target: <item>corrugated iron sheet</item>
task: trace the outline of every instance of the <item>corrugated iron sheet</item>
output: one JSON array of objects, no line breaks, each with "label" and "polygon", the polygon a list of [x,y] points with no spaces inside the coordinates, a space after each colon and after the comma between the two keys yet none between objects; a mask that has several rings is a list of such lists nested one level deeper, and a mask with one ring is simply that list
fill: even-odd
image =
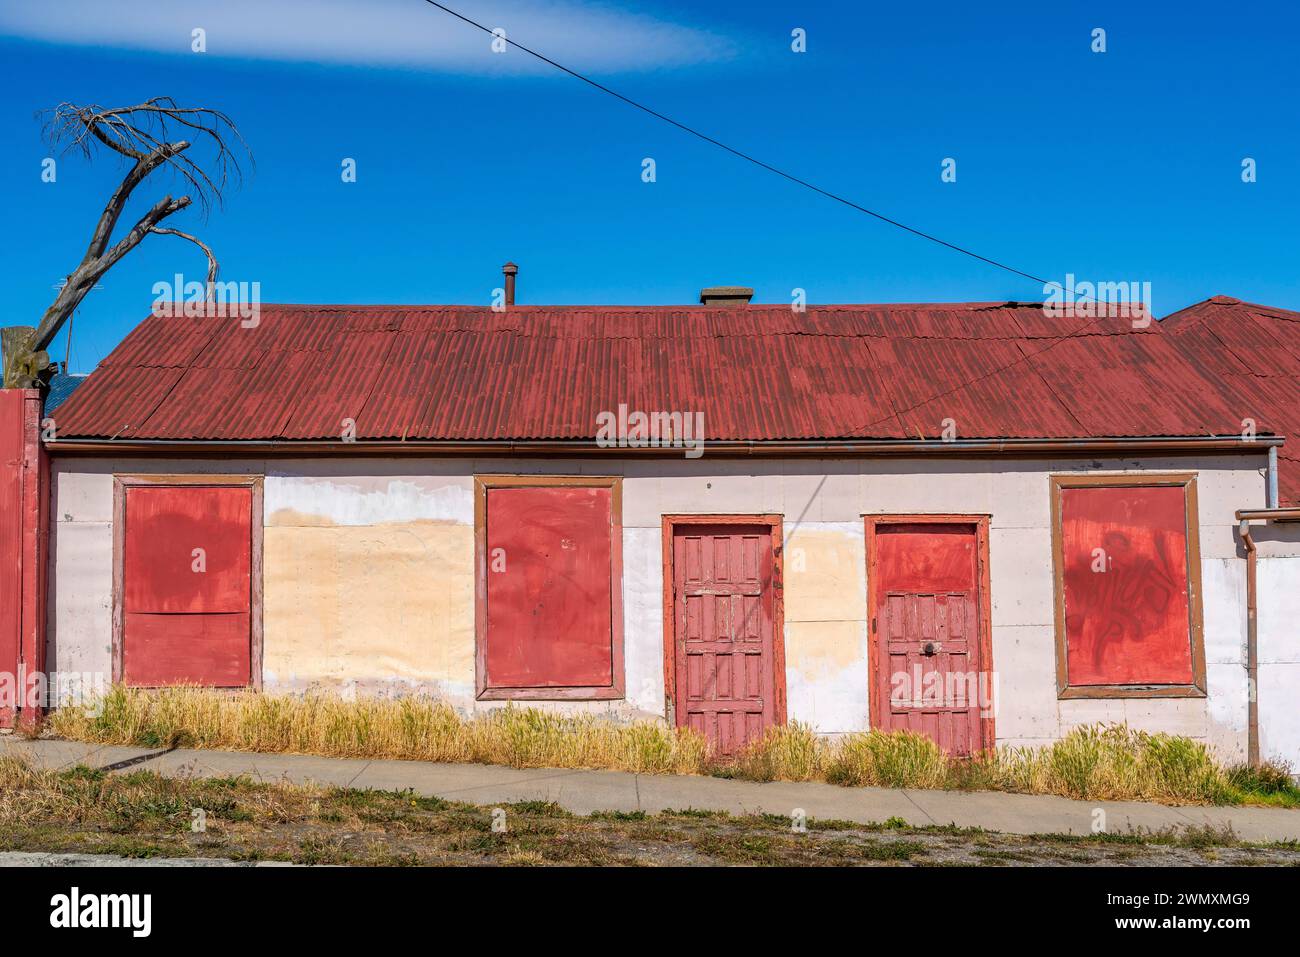
[{"label": "corrugated iron sheet", "polygon": [[1215,297],[1167,317],[1159,325],[1195,366],[1215,372],[1226,390],[1235,397],[1234,405],[1244,418],[1254,419],[1257,431],[1283,434],[1289,439],[1279,451],[1279,496],[1282,506],[1300,506],[1300,313],[1247,303],[1228,297]]},{"label": "corrugated iron sheet", "polygon": [[1176,317],[1137,331],[1128,320],[1054,319],[1038,303],[814,306],[799,314],[788,307],[515,307],[504,313],[464,306],[421,307],[262,305],[258,326],[246,329],[238,319],[145,318],[59,410],[57,426],[61,438],[260,440],[333,439],[354,419],[357,439],[526,440],[595,438],[597,414],[625,404],[632,410],[704,412],[707,439],[748,440],[939,437],[950,418],[961,438],[1075,438],[1239,434],[1243,418],[1256,412],[1262,432],[1282,430],[1296,415],[1300,362],[1294,332],[1278,332],[1297,315],[1212,301]]}]

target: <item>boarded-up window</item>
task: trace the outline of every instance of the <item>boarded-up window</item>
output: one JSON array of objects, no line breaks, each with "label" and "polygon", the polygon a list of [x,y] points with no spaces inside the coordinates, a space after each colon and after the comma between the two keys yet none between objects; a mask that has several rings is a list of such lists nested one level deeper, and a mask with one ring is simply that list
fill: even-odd
[{"label": "boarded-up window", "polygon": [[250,486],[161,485],[150,483],[123,485],[124,502],[119,515],[122,522],[120,676],[126,684],[144,686],[187,684],[216,687],[248,686],[252,678],[253,558],[252,548],[253,490]]},{"label": "boarded-up window", "polygon": [[614,479],[537,479],[485,478],[480,480],[478,671],[481,698],[606,698],[622,696],[621,599],[621,529],[618,514],[618,486]]},{"label": "boarded-up window", "polygon": [[1065,696],[1199,694],[1204,688],[1203,650],[1200,645],[1194,480],[1187,476],[1147,477],[1126,485],[1113,478],[1087,477],[1057,478],[1054,482],[1057,539],[1058,675]]}]

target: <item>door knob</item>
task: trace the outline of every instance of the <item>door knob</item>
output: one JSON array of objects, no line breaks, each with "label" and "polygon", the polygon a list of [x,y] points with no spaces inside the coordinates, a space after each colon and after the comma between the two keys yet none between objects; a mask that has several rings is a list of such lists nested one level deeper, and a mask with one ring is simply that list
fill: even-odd
[{"label": "door knob", "polygon": [[924,656],[930,657],[936,653],[936,644],[933,642],[926,642],[923,646],[922,652]]}]

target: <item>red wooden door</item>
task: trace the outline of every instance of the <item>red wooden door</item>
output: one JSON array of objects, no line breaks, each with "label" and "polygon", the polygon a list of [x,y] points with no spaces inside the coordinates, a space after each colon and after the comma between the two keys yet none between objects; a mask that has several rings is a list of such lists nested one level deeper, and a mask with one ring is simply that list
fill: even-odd
[{"label": "red wooden door", "polygon": [[876,646],[876,723],[885,730],[910,730],[930,736],[952,755],[968,755],[984,748],[981,718],[992,713],[992,684],[981,658],[979,536],[977,526],[964,524],[878,524],[874,532],[872,569],[872,629]]},{"label": "red wooden door", "polygon": [[218,687],[248,686],[251,675],[251,489],[247,487],[129,486],[126,490],[123,566],[122,679],[129,685],[158,686],[184,683]]},{"label": "red wooden door", "polygon": [[763,526],[721,525],[716,526],[691,525],[675,528],[673,541],[674,649],[676,723],[701,733],[719,754],[730,755],[762,736],[766,728],[781,720],[774,648],[773,550],[771,528]]}]

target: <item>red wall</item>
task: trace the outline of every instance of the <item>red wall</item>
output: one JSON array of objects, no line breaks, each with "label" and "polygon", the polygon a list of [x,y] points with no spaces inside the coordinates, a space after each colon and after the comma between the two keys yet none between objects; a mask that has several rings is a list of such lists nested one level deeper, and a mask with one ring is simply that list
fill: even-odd
[{"label": "red wall", "polygon": [[38,390],[0,390],[0,690],[0,726],[13,726],[16,708],[26,703],[29,707],[44,702],[21,700],[20,675],[34,676],[44,671],[45,631],[45,564],[47,557],[48,463],[39,439],[41,400]]}]

